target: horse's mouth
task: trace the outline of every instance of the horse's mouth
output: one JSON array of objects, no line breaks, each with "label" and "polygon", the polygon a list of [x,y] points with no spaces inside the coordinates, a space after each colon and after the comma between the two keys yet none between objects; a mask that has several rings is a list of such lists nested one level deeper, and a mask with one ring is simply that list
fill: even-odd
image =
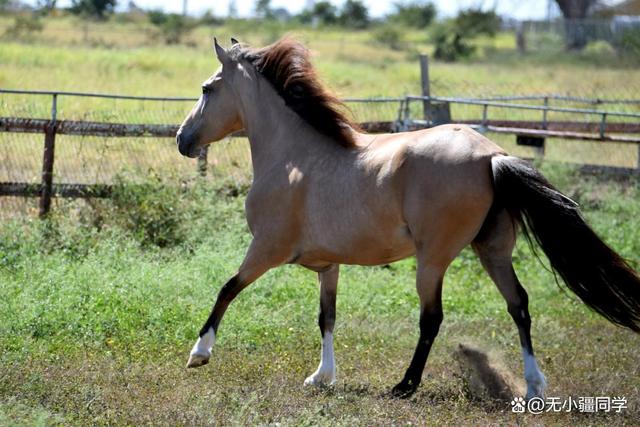
[{"label": "horse's mouth", "polygon": [[178,145],[178,151],[184,156],[190,158],[194,158],[198,157],[199,151],[197,144],[182,137],[181,133],[179,132],[176,137],[177,147]]}]

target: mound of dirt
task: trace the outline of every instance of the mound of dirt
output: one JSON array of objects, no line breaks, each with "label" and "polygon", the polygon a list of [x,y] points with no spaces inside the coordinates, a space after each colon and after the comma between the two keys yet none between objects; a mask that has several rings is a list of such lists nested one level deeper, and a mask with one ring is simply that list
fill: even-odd
[{"label": "mound of dirt", "polygon": [[490,352],[484,351],[478,347],[471,344],[464,344],[460,343],[454,355],[459,364],[463,378],[468,386],[468,392],[473,400],[488,402],[494,402],[498,401],[502,402],[509,401],[515,396],[523,396],[525,388],[524,381],[519,379],[500,361],[498,357]]}]

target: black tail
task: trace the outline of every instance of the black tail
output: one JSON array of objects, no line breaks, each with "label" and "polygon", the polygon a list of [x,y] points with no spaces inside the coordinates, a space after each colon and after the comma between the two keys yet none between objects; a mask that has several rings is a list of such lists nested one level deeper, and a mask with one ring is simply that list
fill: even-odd
[{"label": "black tail", "polygon": [[640,278],[625,260],[600,239],[586,223],[580,213],[577,204],[554,188],[543,175],[525,161],[509,156],[500,156],[492,158],[492,166],[497,205],[506,208],[513,219],[521,225],[528,240],[537,242],[549,259],[552,267],[563,279],[567,286],[587,305],[612,322],[640,333]]}]

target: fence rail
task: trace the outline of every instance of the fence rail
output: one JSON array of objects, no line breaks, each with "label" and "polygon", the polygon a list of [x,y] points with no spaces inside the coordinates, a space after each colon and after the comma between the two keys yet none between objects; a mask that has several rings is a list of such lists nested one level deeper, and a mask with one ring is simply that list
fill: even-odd
[{"label": "fence rail", "polygon": [[[640,174],[640,112],[635,112],[640,106],[639,99],[605,99],[568,96],[555,94],[476,97],[471,98],[430,96],[427,59],[423,57],[421,61],[423,76],[423,95],[379,98],[349,98],[342,100],[355,109],[364,108],[385,113],[380,115],[366,114],[359,121],[362,129],[371,133],[394,132],[420,129],[447,122],[467,124],[482,132],[511,135],[529,140],[524,145],[533,145],[543,155],[545,138],[566,140],[587,141],[616,149],[617,144],[637,146],[637,168],[616,166],[609,169],[619,172]],[[60,117],[59,103],[61,98],[95,98],[148,103],[173,103],[181,107],[175,111],[182,111],[180,102],[195,102],[198,98],[121,95],[59,91],[41,91],[10,89],[0,89],[0,94],[51,97],[51,110],[48,118],[9,116],[0,118],[0,132],[15,134],[44,134],[41,170],[37,182],[23,182],[11,175],[6,182],[0,182],[0,196],[39,197],[39,215],[44,216],[49,211],[52,197],[109,197],[112,187],[105,180],[92,183],[54,183],[54,161],[56,157],[56,135],[72,138],[123,138],[126,144],[126,138],[158,138],[162,141],[175,137],[179,125],[167,123],[176,120],[173,116],[162,123],[141,123],[137,115],[135,123],[126,123],[110,118],[101,121]],[[196,171],[201,175],[207,175],[207,149],[200,153]],[[614,106],[625,111],[591,108],[578,108],[574,105],[591,107]],[[68,148],[67,154],[59,154],[61,162],[68,161]],[[82,140],[82,144],[91,150],[91,140]],[[461,106],[470,108],[462,113]],[[60,147],[64,152],[64,140]]]}]

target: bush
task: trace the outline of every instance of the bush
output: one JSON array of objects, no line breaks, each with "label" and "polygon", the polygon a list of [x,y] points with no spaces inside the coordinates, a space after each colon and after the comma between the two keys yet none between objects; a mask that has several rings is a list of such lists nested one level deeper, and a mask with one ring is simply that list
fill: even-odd
[{"label": "bush", "polygon": [[388,47],[392,49],[402,49],[403,45],[404,38],[404,34],[397,28],[393,26],[389,25],[385,25],[377,28],[373,33],[373,37],[375,41]]},{"label": "bush", "polygon": [[454,19],[445,23],[436,26],[432,34],[432,40],[435,45],[435,50],[434,54],[435,58],[447,61],[454,61],[471,56],[475,51],[475,47],[470,44],[469,40],[480,35],[494,36],[498,30],[500,25],[500,20],[494,11],[485,12],[479,9],[469,9],[460,12]]},{"label": "bush", "polygon": [[314,4],[312,9],[303,11],[299,16],[300,22],[307,24],[335,25],[338,21],[337,9],[334,5],[327,1],[321,1]]},{"label": "bush", "polygon": [[483,34],[494,36],[499,30],[501,21],[498,15],[493,11],[483,11],[479,9],[467,9],[459,12],[455,19],[455,25],[458,31],[465,37],[474,37]]},{"label": "bush", "polygon": [[631,56],[635,58],[640,58],[640,28],[631,28],[624,30],[620,39],[618,50],[622,55],[627,55]]},{"label": "bush", "polygon": [[173,246],[179,244],[184,240],[185,234],[182,224],[188,217],[184,211],[183,199],[180,188],[162,181],[159,176],[152,175],[148,180],[140,184],[127,182],[121,177],[117,178],[109,202],[113,209],[109,216],[109,220],[114,222],[118,226],[132,233],[141,244],[146,245],[152,244],[161,247]]},{"label": "bush", "polygon": [[117,0],[72,0],[72,5],[70,9],[72,13],[80,15],[91,16],[98,19],[104,19],[108,15],[114,12]]},{"label": "bush", "polygon": [[436,16],[436,9],[435,5],[429,2],[414,1],[409,3],[394,3],[395,13],[389,17],[393,21],[409,26],[417,28],[424,28],[430,25]]},{"label": "bush", "polygon": [[33,14],[29,14],[27,15],[17,15],[14,20],[13,24],[6,30],[5,35],[9,37],[17,39],[24,38],[28,38],[37,33],[43,31],[43,24],[37,15]]},{"label": "bush", "polygon": [[193,21],[181,15],[173,13],[167,14],[161,11],[150,11],[148,13],[149,21],[159,29],[159,36],[163,38],[166,44],[177,44],[181,42],[184,36],[190,32],[195,26]]},{"label": "bush", "polygon": [[471,46],[460,31],[455,25],[448,25],[444,24],[435,28],[432,37],[433,42],[435,45],[434,58],[445,61],[452,62],[471,56],[475,50],[474,46]]},{"label": "bush", "polygon": [[370,21],[367,8],[360,0],[347,0],[342,7],[339,20],[340,24],[346,27],[357,29],[363,29],[369,26]]}]

